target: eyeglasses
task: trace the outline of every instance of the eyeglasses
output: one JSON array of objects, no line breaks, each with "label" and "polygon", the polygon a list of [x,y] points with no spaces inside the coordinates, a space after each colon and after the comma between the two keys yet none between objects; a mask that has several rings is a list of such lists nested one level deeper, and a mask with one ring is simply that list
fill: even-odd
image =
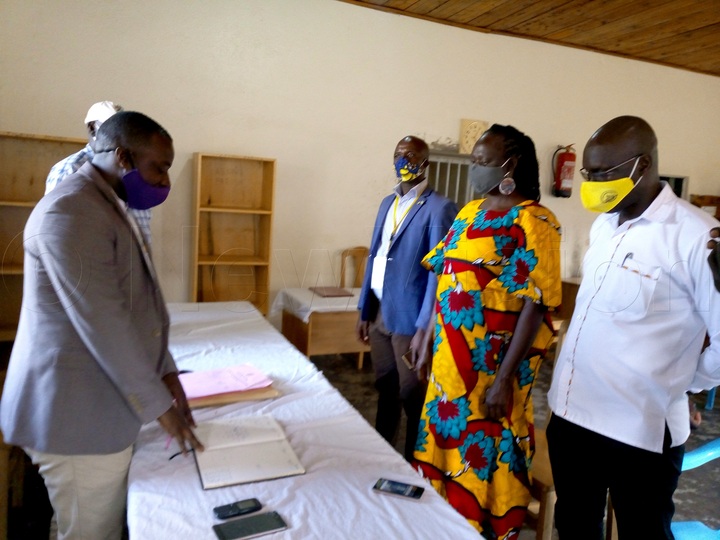
[{"label": "eyeglasses", "polygon": [[613,172],[634,160],[638,160],[644,154],[639,154],[617,165],[603,171],[589,171],[585,168],[581,168],[580,171],[581,176],[586,180],[605,180],[609,179]]}]

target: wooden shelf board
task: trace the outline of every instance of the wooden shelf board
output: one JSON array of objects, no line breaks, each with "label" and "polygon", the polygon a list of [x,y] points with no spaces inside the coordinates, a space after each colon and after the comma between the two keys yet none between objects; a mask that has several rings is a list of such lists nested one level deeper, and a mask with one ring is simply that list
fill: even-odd
[{"label": "wooden shelf board", "polygon": [[272,214],[272,210],[261,209],[243,208],[221,207],[216,206],[212,207],[204,206],[199,208],[199,212],[215,212],[224,213],[247,214],[269,215]]},{"label": "wooden shelf board", "polygon": [[82,138],[55,136],[30,134],[14,132],[0,131],[0,138],[35,140],[39,142],[50,142],[69,143],[80,144],[84,147],[87,143],[87,139]]},{"label": "wooden shelf board", "polygon": [[201,266],[206,265],[234,265],[257,266],[268,266],[270,261],[255,257],[242,257],[204,256],[199,256],[197,264]]},{"label": "wooden shelf board", "polygon": [[4,264],[0,266],[0,275],[21,275],[24,273],[22,264]]},{"label": "wooden shelf board", "polygon": [[37,201],[16,201],[0,200],[0,206],[22,207],[25,208],[33,208],[37,203]]},{"label": "wooden shelf board", "polygon": [[235,155],[225,154],[220,154],[197,152],[196,154],[201,158],[215,158],[232,160],[249,161],[255,161],[265,163],[274,163],[277,161],[273,158],[268,158],[248,156]]}]

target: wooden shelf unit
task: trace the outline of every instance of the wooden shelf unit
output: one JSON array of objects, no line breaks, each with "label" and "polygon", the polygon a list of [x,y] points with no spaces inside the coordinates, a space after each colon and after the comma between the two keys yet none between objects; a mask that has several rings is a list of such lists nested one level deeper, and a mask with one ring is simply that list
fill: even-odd
[{"label": "wooden shelf unit", "polygon": [[250,301],[265,315],[268,309],[271,224],[272,220],[275,168],[275,159],[199,153],[194,153],[194,171],[196,187],[196,212],[193,266],[193,293],[195,300],[200,302],[221,301]]},{"label": "wooden shelf unit", "polygon": [[23,260],[22,235],[25,224],[33,208],[44,194],[46,178],[52,166],[59,161],[83,148],[88,142],[82,139],[0,132],[0,221],[0,307],[0,341],[10,341],[14,339],[19,318],[23,283]]}]

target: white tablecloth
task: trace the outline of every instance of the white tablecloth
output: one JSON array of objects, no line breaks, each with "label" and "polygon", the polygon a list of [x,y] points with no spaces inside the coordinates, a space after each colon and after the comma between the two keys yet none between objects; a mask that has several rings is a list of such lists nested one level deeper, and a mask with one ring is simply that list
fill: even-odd
[{"label": "white tablecloth", "polygon": [[[428,485],[415,472],[375,431],[328,382],[326,378],[247,302],[227,303],[169,304],[172,324],[170,341],[179,369],[193,370],[210,369],[242,363],[253,364],[273,378],[281,396],[272,400],[240,403],[195,411],[195,420],[201,422],[215,417],[271,413],[283,427],[294,450],[307,471],[305,475],[206,491],[202,490],[193,457],[167,459],[178,450],[174,442],[166,449],[166,437],[156,422],[144,427],[139,437],[129,473],[128,522],[131,540],[216,539],[211,526],[219,521],[213,516],[212,507],[246,498],[257,497],[267,510],[277,510],[289,525],[288,530],[266,538],[315,539],[404,539],[479,538],[478,533]],[[380,476],[425,486],[427,490],[419,501],[375,494],[370,488]]]},{"label": "white tablecloth", "polygon": [[353,296],[335,297],[324,297],[307,288],[287,288],[279,291],[273,302],[270,312],[271,317],[286,310],[308,324],[311,312],[357,311],[361,288],[346,289],[353,293]]}]

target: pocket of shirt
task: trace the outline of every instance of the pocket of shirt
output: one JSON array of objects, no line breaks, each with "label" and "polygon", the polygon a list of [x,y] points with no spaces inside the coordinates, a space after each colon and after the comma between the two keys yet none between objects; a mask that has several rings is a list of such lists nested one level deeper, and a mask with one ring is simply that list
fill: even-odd
[{"label": "pocket of shirt", "polygon": [[636,320],[644,317],[651,308],[657,284],[663,271],[660,267],[648,265],[627,256],[621,265],[610,261],[596,272],[595,281],[596,293],[591,305],[593,310],[612,315],[612,316],[621,320]]}]

